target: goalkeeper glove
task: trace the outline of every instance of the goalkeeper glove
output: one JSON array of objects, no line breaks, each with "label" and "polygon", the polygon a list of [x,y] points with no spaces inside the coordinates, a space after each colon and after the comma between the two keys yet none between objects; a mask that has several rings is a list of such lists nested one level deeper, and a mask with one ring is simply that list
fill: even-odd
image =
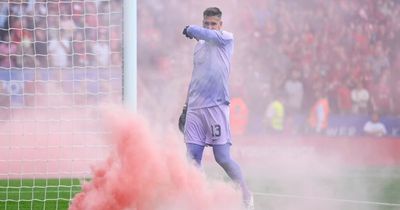
[{"label": "goalkeeper glove", "polygon": [[193,39],[193,36],[189,35],[187,31],[187,30],[189,26],[186,26],[183,31],[182,34],[186,36],[187,38],[192,39]]},{"label": "goalkeeper glove", "polygon": [[182,113],[181,114],[179,118],[178,124],[179,130],[183,133],[184,133],[184,129],[186,118],[187,109],[187,105],[185,104],[183,107]]}]

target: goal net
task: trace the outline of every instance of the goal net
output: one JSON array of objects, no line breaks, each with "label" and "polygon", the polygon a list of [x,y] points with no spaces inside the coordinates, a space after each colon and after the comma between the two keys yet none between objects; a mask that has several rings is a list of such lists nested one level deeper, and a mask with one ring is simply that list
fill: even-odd
[{"label": "goal net", "polygon": [[90,165],[103,159],[109,146],[101,140],[101,136],[107,133],[99,125],[101,114],[98,108],[106,103],[122,103],[122,0],[8,0],[0,2],[0,209],[67,209],[70,201],[74,194],[80,191],[80,180],[89,178]]}]

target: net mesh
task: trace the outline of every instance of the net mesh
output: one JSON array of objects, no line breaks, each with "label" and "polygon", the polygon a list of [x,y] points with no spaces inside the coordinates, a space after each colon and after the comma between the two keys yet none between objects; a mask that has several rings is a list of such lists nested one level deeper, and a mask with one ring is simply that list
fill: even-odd
[{"label": "net mesh", "polygon": [[0,205],[0,209],[61,209],[65,207],[75,192],[79,191],[80,179],[86,179],[90,171],[90,165],[103,158],[109,146],[101,140],[101,136],[106,134],[99,124],[101,117],[100,107],[106,103],[121,103],[122,99],[122,1],[118,0],[29,0],[25,1],[8,1],[0,3]]}]

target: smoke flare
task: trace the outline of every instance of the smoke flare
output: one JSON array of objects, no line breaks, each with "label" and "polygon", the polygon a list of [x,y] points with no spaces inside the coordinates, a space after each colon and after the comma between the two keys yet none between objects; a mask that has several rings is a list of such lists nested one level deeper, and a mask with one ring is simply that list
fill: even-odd
[{"label": "smoke flare", "polygon": [[158,141],[152,135],[144,120],[137,116],[131,116],[123,111],[114,111],[107,120],[112,132],[109,139],[113,143],[113,148],[107,160],[102,165],[98,165],[92,168],[92,180],[84,184],[82,192],[76,195],[71,204],[69,210],[118,210],[122,209],[145,210],[193,210],[208,209],[215,210],[224,209],[237,210],[242,209],[240,192],[232,185],[217,180],[211,181],[197,168],[187,160],[182,144],[175,138]]}]

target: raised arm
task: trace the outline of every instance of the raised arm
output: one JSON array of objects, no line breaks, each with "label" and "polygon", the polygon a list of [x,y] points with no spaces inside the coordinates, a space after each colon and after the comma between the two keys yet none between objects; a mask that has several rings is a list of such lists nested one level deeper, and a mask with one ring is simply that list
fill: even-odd
[{"label": "raised arm", "polygon": [[233,36],[231,33],[225,32],[218,30],[212,30],[208,29],[198,26],[194,25],[190,25],[187,29],[187,31],[188,35],[193,37],[197,39],[198,40],[204,40],[208,42],[212,42],[221,45],[226,45],[231,42],[232,42],[233,38]]}]

